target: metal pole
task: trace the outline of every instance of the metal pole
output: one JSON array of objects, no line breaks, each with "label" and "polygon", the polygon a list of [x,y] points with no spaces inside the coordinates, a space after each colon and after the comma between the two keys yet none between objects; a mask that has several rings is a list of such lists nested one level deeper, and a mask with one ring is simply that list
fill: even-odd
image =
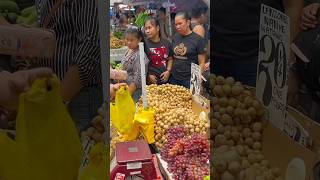
[{"label": "metal pole", "polygon": [[168,0],[168,7],[166,8],[167,10],[166,9],[167,12],[168,18],[169,30],[169,34],[171,38],[172,36],[172,28],[171,23],[172,25],[171,20],[170,7],[171,7],[170,2],[170,0]]},{"label": "metal pole", "polygon": [[[109,105],[108,101],[109,93],[109,77],[108,79],[110,72],[109,63],[108,58],[109,60],[108,50],[109,52],[109,38],[107,37],[109,34],[109,28],[110,26],[108,9],[109,5],[107,4],[109,1],[102,0],[98,0],[98,6],[99,28],[100,40],[101,62],[102,83],[103,95],[103,102],[104,102],[102,107],[103,109],[104,121],[105,129],[109,129],[110,125],[110,123],[107,117],[108,115],[107,111],[109,111]],[[109,139],[109,135],[110,134],[106,133],[104,138],[108,143]]]}]

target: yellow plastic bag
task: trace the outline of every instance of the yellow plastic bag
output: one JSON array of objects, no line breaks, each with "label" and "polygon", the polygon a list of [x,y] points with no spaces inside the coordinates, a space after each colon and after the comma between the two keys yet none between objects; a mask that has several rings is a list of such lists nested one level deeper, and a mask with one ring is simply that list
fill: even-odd
[{"label": "yellow plastic bag", "polygon": [[116,104],[110,103],[110,118],[112,122],[112,123],[117,130],[119,132],[122,134],[126,134],[130,133],[133,127],[133,123],[135,111],[135,104],[131,96],[127,87],[122,87],[116,92],[115,103]]},{"label": "yellow plastic bag", "polygon": [[108,178],[109,162],[108,164],[107,156],[109,153],[107,152],[108,148],[105,148],[103,144],[100,143],[100,144],[93,145],[89,153],[89,163],[87,167],[84,170],[81,176],[80,180],[107,180]]},{"label": "yellow plastic bag", "polygon": [[122,137],[122,141],[124,142],[136,140],[139,137],[140,131],[139,125],[136,123],[134,123],[132,128],[130,132],[122,134],[121,133]]},{"label": "yellow plastic bag", "polygon": [[80,139],[74,123],[71,118],[61,99],[59,81],[56,75],[51,81],[51,90],[47,92],[47,84],[45,79],[35,81],[30,90],[20,96],[16,129],[16,139],[12,141],[6,134],[0,133],[0,176],[5,180],[77,180],[78,172],[81,162],[82,148]]},{"label": "yellow plastic bag", "polygon": [[127,141],[132,141],[137,139],[141,133],[146,141],[150,144],[154,143],[155,142],[154,135],[154,111],[150,109],[146,110],[142,108],[139,108],[138,114],[137,112],[134,117],[134,122],[133,127],[130,132],[123,134],[121,134],[123,138],[122,137],[122,141],[126,142]]},{"label": "yellow plastic bag", "polygon": [[140,131],[144,137],[145,140],[150,144],[154,143],[155,142],[154,135],[154,112],[151,108],[147,110],[143,108],[139,108],[139,110],[137,114],[135,115],[134,119],[134,123],[138,125],[140,129]]},{"label": "yellow plastic bag", "polygon": [[115,104],[110,103],[110,118],[112,123],[119,133],[123,136],[122,141],[129,141],[136,140],[141,132],[149,144],[150,144],[155,142],[154,137],[154,112],[151,108],[147,110],[143,108],[139,108],[138,112],[136,114],[136,109],[135,104],[129,92],[128,88],[124,87],[121,87],[116,94],[115,100]]}]

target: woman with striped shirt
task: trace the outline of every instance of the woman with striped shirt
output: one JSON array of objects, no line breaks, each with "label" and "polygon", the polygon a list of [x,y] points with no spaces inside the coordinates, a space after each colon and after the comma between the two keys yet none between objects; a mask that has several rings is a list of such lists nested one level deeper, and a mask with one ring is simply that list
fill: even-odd
[{"label": "woman with striped shirt", "polygon": [[100,60],[101,58],[100,53],[98,24],[97,1],[93,0],[36,0],[36,4],[39,14],[40,26],[54,31],[56,36],[56,51],[53,59],[45,59],[39,62],[40,66],[52,68],[61,80],[61,92],[63,99],[69,103],[68,105],[71,115],[80,131],[85,130],[90,124],[90,120],[96,115],[96,111],[102,103],[102,92],[101,79]]}]

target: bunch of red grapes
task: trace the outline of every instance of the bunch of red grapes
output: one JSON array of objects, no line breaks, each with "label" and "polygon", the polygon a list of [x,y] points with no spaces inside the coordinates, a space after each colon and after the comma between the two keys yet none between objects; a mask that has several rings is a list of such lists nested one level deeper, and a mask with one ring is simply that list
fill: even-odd
[{"label": "bunch of red grapes", "polygon": [[204,135],[194,134],[190,137],[192,138],[187,138],[187,129],[183,126],[177,126],[168,130],[167,141],[160,153],[162,157],[168,164],[168,171],[173,174],[173,178],[177,180],[203,180],[204,176],[209,175],[210,168],[209,164],[210,152],[210,147],[208,139]]}]

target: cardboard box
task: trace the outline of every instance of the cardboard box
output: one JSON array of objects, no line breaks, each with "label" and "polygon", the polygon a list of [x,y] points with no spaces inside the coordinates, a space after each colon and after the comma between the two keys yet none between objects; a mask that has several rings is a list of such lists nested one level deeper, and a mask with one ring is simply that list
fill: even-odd
[{"label": "cardboard box", "polygon": [[204,97],[203,96],[199,96],[193,95],[192,108],[193,112],[197,114],[198,116],[203,110],[207,115],[210,111],[210,101]]},{"label": "cardboard box", "polygon": [[320,124],[319,124],[303,114],[292,107],[288,107],[288,113],[294,117],[297,122],[299,122],[308,133],[311,139],[312,143],[312,145],[311,150],[315,153],[320,153]]},{"label": "cardboard box", "polygon": [[[319,153],[320,155],[320,124],[312,120],[297,110],[290,106],[287,106],[288,114],[292,116],[308,133],[311,139],[312,143],[311,151],[312,151],[315,153]],[[245,88],[250,90],[254,95],[255,93],[255,87],[245,86]]]},{"label": "cardboard box", "polygon": [[313,152],[307,149],[294,141],[278,128],[274,127],[271,123],[267,123],[264,128],[262,146],[262,151],[265,156],[265,158],[269,161],[271,166],[276,166],[281,168],[282,175],[284,178],[289,164],[292,160],[296,158],[300,158],[304,162],[305,166],[306,174],[306,180],[314,180],[313,173],[313,169],[316,164],[319,160],[318,156]]},{"label": "cardboard box", "polygon": [[18,25],[0,25],[0,54],[9,55],[18,55],[24,57],[46,58],[52,58],[55,52],[56,43],[56,39],[55,35],[52,31],[40,29],[41,28],[36,28],[26,27]]}]

